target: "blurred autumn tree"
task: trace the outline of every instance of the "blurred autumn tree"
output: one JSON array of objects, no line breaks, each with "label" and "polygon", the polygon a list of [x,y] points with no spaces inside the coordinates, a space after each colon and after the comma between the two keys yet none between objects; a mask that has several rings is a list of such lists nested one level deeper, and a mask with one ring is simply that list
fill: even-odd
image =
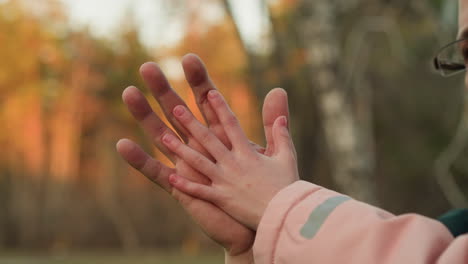
[{"label": "blurred autumn tree", "polygon": [[[32,14],[30,7],[21,1],[9,1],[0,5],[0,40],[4,43],[0,51],[0,88],[2,93],[0,119],[5,127],[0,133],[0,145],[5,153],[0,160],[0,187],[1,191],[0,246],[25,248],[48,248],[59,251],[74,247],[120,246],[130,251],[143,246],[171,247],[180,245],[192,252],[204,238],[191,226],[173,201],[123,162],[115,153],[115,143],[119,138],[132,137],[152,151],[152,147],[128,113],[121,100],[121,93],[124,87],[134,84],[147,93],[138,74],[139,65],[153,57],[141,43],[135,25],[128,22],[121,27],[121,34],[110,40],[98,39],[85,30],[73,31],[67,28],[67,20],[58,1],[42,1],[40,11]],[[208,65],[217,65],[211,73],[214,79],[223,85],[221,89],[237,112],[248,134],[258,140],[258,118],[251,112],[257,112],[255,101],[241,75],[244,65],[242,52],[238,44],[224,45],[222,50],[213,55],[209,39],[232,39],[233,28],[221,21],[202,34],[208,38],[189,33],[186,40],[200,48],[194,49],[183,44],[163,51],[166,56],[155,55],[158,61],[178,60],[187,51],[195,51],[205,58]],[[180,76],[173,76],[174,87],[192,108],[196,106],[187,86]],[[198,23],[193,15],[191,33],[205,26],[203,20]],[[237,59],[231,61],[219,60],[226,54],[236,54]]]},{"label": "blurred autumn tree", "polygon": [[1,144],[5,152],[2,159],[2,211],[1,242],[9,246],[66,248],[72,246],[91,246],[103,243],[108,244],[117,238],[124,248],[131,249],[138,247],[139,241],[135,225],[128,212],[133,205],[125,208],[120,200],[142,192],[136,188],[131,189],[127,183],[136,181],[128,176],[128,169],[115,154],[114,145],[118,138],[134,134],[135,126],[121,103],[120,95],[123,87],[131,83],[142,86],[138,73],[138,67],[150,57],[139,41],[135,28],[125,28],[114,43],[94,38],[87,31],[73,32],[63,26],[66,21],[59,4],[55,1],[43,2],[43,12],[34,16],[18,1],[11,1],[2,5],[0,19],[0,36],[3,44],[0,52],[2,59],[0,85],[2,89],[2,104],[1,119],[6,125],[1,134]]}]

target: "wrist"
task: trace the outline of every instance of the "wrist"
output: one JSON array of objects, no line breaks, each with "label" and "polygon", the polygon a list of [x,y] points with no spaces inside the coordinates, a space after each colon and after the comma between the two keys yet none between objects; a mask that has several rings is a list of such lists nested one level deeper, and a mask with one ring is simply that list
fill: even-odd
[{"label": "wrist", "polygon": [[253,251],[251,247],[250,249],[246,251],[239,254],[231,255],[225,248],[225,264],[254,264]]}]

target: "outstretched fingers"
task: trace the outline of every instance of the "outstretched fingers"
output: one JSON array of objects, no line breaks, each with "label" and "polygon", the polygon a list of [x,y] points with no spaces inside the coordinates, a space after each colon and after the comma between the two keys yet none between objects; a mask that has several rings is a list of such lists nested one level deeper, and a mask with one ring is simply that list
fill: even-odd
[{"label": "outstretched fingers", "polygon": [[171,186],[169,183],[169,175],[175,173],[175,170],[166,166],[160,162],[154,159],[150,156],[139,146],[135,143],[130,140],[126,139],[120,139],[116,145],[117,150],[120,155],[133,167],[139,171],[149,179],[159,185],[168,192],[171,192]]},{"label": "outstretched fingers", "polygon": [[212,180],[219,174],[219,170],[215,163],[214,163],[203,155],[188,146],[180,141],[179,139],[174,136],[170,134],[163,135],[163,143],[173,152],[177,155],[194,169],[198,171],[206,176]]},{"label": "outstretched fingers", "polygon": [[210,154],[215,160],[220,160],[229,155],[229,151],[225,145],[206,127],[197,120],[193,115],[185,106],[179,105],[174,108],[173,113],[177,119],[189,132]]},{"label": "outstretched fingers", "polygon": [[206,185],[197,183],[180,176],[176,174],[170,174],[169,181],[172,186],[183,193],[187,194],[195,198],[207,201],[212,203],[217,204],[220,199],[220,195],[213,186]]},{"label": "outstretched fingers", "polygon": [[180,105],[185,105],[185,103],[172,88],[164,74],[160,68],[156,63],[152,62],[148,62],[143,64],[140,68],[140,73],[145,83],[151,92],[153,96],[158,102],[166,117],[184,141],[187,141],[187,132],[180,123],[179,124],[172,114],[172,110],[175,106]]},{"label": "outstretched fingers", "polygon": [[133,86],[130,86],[123,91],[122,98],[130,112],[133,116],[140,124],[143,128],[145,132],[152,140],[155,145],[174,163],[175,161],[175,156],[162,144],[161,139],[163,135],[168,133],[173,134],[175,133],[155,114],[147,100],[140,90]]},{"label": "outstretched fingers", "polygon": [[229,149],[230,143],[218,118],[208,101],[207,96],[208,92],[212,90],[217,90],[211,79],[205,66],[201,59],[196,54],[187,54],[182,59],[182,64],[186,80],[189,84],[195,97],[195,100],[208,125],[213,132]]},{"label": "outstretched fingers", "polygon": [[233,148],[237,148],[245,150],[252,150],[252,147],[249,141],[243,131],[236,116],[234,114],[229,107],[221,94],[218,91],[212,90],[208,92],[208,99],[212,107],[216,113],[220,121],[223,126],[227,136],[232,144]]}]

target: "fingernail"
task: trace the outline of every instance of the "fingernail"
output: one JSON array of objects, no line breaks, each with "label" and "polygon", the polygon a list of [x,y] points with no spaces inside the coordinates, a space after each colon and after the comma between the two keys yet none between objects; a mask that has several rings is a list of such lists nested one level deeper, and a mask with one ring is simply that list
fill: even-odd
[{"label": "fingernail", "polygon": [[208,97],[212,99],[216,98],[218,94],[217,95],[217,91],[213,90],[210,90],[208,93]]},{"label": "fingernail", "polygon": [[285,116],[281,116],[279,121],[279,125],[285,127],[287,126],[287,118]]},{"label": "fingernail", "polygon": [[184,107],[180,105],[178,106],[176,106],[173,111],[174,115],[179,116],[179,117],[183,115],[185,111]]},{"label": "fingernail", "polygon": [[169,134],[165,134],[162,139],[163,141],[163,142],[167,143],[171,143],[174,139],[174,136],[173,136]]},{"label": "fingernail", "polygon": [[169,176],[169,182],[172,184],[176,184],[178,180],[178,178],[176,174],[173,174]]}]

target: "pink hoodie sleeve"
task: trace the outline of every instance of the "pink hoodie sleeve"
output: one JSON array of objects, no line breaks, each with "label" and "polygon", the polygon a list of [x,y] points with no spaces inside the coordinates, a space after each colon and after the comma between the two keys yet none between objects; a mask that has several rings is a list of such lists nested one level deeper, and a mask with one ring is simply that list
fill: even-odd
[{"label": "pink hoodie sleeve", "polygon": [[258,227],[254,249],[255,264],[269,263],[286,264],[307,263],[353,263],[366,264],[409,263],[413,264],[424,263],[454,264],[461,263],[468,263],[468,235],[463,235],[454,239],[446,227],[438,221],[415,214],[407,214],[399,216],[395,216],[383,210],[355,200],[341,194],[304,181],[299,181],[282,190],[272,199],[265,212]]}]

